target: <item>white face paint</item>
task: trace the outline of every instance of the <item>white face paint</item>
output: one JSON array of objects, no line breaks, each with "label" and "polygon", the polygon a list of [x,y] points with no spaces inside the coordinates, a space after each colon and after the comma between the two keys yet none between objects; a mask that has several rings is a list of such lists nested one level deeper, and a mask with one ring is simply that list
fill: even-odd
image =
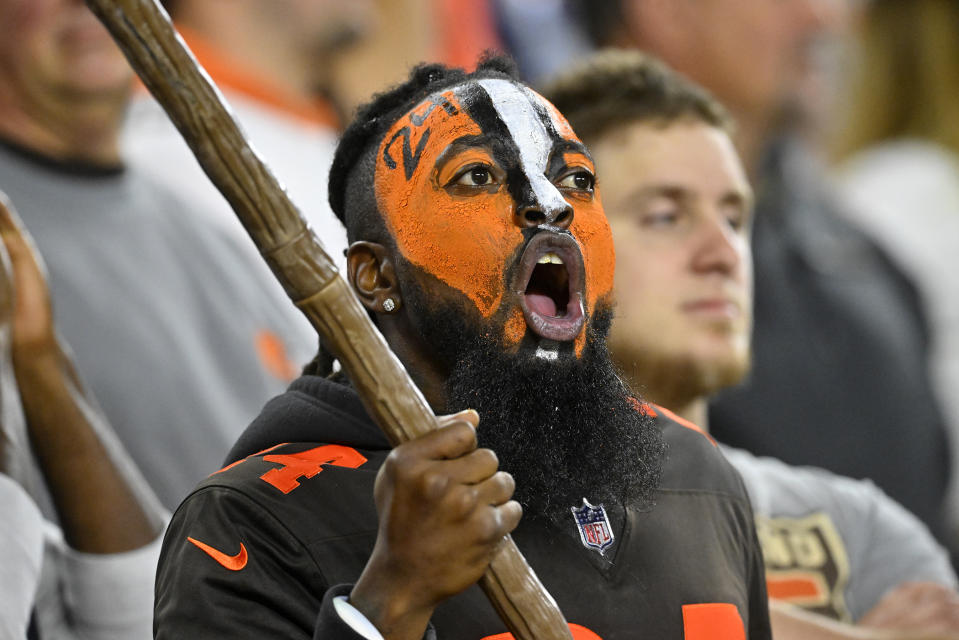
[{"label": "white face paint", "polygon": [[559,191],[545,175],[553,143],[534,106],[534,102],[539,101],[538,97],[529,90],[510,81],[499,79],[485,79],[477,82],[489,97],[499,117],[505,124],[519,150],[520,164],[530,183],[536,201],[548,218],[570,207]]},{"label": "white face paint", "polygon": [[548,339],[542,339],[539,344],[534,356],[545,360],[558,360],[558,355],[559,343]]}]

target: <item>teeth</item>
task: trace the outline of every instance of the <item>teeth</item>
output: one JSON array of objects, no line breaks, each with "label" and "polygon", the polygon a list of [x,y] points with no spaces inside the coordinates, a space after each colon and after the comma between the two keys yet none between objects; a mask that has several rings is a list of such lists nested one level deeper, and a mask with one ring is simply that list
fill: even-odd
[{"label": "teeth", "polygon": [[550,252],[542,256],[537,262],[537,264],[564,264],[562,260],[559,256],[554,253]]}]

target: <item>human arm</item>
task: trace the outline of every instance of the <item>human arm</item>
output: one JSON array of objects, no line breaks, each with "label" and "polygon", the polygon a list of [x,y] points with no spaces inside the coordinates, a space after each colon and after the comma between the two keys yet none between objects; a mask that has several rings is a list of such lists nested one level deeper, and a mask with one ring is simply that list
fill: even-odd
[{"label": "human arm", "polygon": [[44,273],[32,243],[12,209],[0,200],[0,229],[13,273],[4,274],[13,287],[13,308],[11,318],[11,349],[14,371],[32,448],[51,494],[67,543],[77,551],[93,553],[115,553],[139,548],[155,540],[163,523],[163,510],[130,461],[93,403],[83,390],[66,351],[57,338]]},{"label": "human arm", "polygon": [[[776,601],[770,601],[776,638],[823,640],[839,639],[920,640],[959,637],[959,597],[955,589],[956,579],[947,557],[920,521],[870,483],[834,478],[830,485],[838,506],[834,511],[847,537],[855,534],[861,537],[846,539],[852,572],[846,594],[852,609],[860,612],[856,625],[847,624]],[[872,608],[861,614],[864,604]]]},{"label": "human arm", "polygon": [[805,610],[780,600],[770,600],[770,610],[773,633],[776,640],[954,640],[959,637],[955,632],[939,631],[931,627],[923,628],[922,624],[904,627],[894,627],[879,628],[846,624]]},{"label": "human arm", "polygon": [[858,504],[866,505],[853,512],[851,504],[845,511],[861,519],[860,530],[863,534],[862,551],[857,558],[850,559],[852,565],[851,586],[848,596],[853,617],[858,621],[899,586],[908,583],[936,583],[954,592],[958,586],[956,576],[947,553],[936,541],[925,525],[914,515],[870,482],[857,482],[861,497]]},{"label": "human arm", "polygon": [[860,626],[873,629],[908,630],[911,636],[923,633],[929,634],[934,637],[938,634],[943,637],[959,638],[959,593],[954,589],[939,584],[926,582],[910,582],[902,584],[888,592],[879,602],[857,622]]}]

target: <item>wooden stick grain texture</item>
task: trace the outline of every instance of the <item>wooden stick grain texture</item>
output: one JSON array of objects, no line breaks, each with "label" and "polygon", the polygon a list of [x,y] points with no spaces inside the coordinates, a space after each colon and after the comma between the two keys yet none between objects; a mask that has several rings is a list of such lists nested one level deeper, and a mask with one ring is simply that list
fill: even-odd
[{"label": "wooden stick grain texture", "polygon": [[[90,8],[106,26],[146,86],[167,112],[213,183],[224,195],[289,296],[311,322],[327,346],[334,352],[354,383],[366,407],[394,446],[427,433],[437,426],[435,415],[330,259],[272,173],[250,147],[214,84],[194,59],[156,0],[85,0]],[[509,536],[505,536],[480,584],[511,632],[519,640],[572,640],[568,625],[554,602]]]}]

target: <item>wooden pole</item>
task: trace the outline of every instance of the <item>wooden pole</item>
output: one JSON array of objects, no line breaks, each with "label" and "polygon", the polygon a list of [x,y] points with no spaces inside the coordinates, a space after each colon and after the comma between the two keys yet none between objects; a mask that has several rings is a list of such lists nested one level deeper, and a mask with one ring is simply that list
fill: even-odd
[{"label": "wooden pole", "polygon": [[[329,258],[275,178],[245,140],[218,90],[184,45],[157,0],[85,0],[90,8],[107,27],[137,73],[176,125],[212,182],[224,195],[289,296],[313,324],[327,347],[337,356],[358,391],[366,407],[394,446],[437,428],[435,415]],[[505,536],[480,584],[513,635],[520,640],[572,640],[569,627],[554,602],[509,536]]]}]

